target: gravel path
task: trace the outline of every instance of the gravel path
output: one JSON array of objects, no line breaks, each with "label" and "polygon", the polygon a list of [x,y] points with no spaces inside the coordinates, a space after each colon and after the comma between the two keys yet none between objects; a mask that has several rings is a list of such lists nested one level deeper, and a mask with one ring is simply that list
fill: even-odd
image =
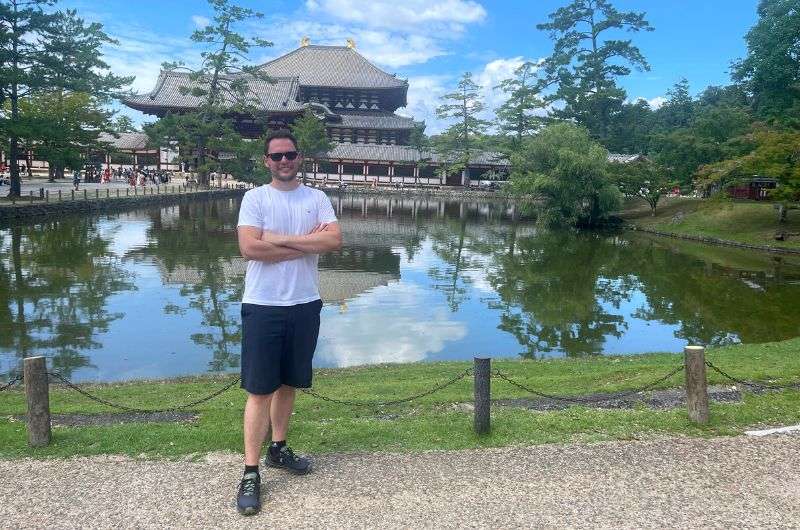
[{"label": "gravel path", "polygon": [[671,439],[593,444],[548,445],[529,448],[494,449],[413,454],[355,454],[318,456],[314,474],[296,478],[271,469],[264,472],[263,512],[249,520],[238,516],[232,502],[242,469],[239,455],[215,454],[194,462],[139,460],[123,457],[100,457],[45,461],[24,460],[0,461],[0,528],[83,527],[119,527],[134,528],[197,527],[353,528],[444,527],[603,527],[626,528],[659,527],[800,527],[800,436],[778,436],[762,438]]}]

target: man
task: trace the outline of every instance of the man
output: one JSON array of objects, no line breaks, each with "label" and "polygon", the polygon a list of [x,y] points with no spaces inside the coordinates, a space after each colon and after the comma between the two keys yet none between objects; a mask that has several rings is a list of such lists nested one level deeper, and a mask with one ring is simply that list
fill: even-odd
[{"label": "man", "polygon": [[321,303],[317,267],[320,254],[339,249],[343,239],[331,202],[323,192],[304,186],[296,177],[304,159],[298,152],[296,139],[288,131],[278,131],[269,135],[266,141],[264,162],[272,174],[272,183],[247,191],[241,203],[238,226],[238,240],[242,256],[248,260],[242,306],[242,324],[241,385],[248,393],[244,414],[245,471],[237,494],[237,507],[241,514],[252,515],[260,510],[260,477],[258,466],[261,449],[271,425],[272,440],[264,461],[266,466],[282,468],[299,475],[311,471],[311,461],[296,456],[286,444],[286,434],[297,388],[310,388],[312,378],[311,364],[318,337]]}]

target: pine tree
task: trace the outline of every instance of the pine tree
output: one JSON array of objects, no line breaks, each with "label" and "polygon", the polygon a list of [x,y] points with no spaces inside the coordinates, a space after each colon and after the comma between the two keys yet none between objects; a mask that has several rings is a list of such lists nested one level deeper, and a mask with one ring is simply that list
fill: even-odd
[{"label": "pine tree", "polygon": [[[20,183],[18,161],[22,140],[30,147],[49,144],[48,156],[55,161],[68,159],[75,163],[74,154],[80,144],[84,150],[99,146],[97,139],[100,132],[108,129],[108,115],[98,107],[123,93],[121,89],[134,79],[115,76],[108,72],[109,67],[102,59],[101,46],[116,42],[104,33],[100,24],[87,24],[73,11],[47,13],[44,9],[53,5],[54,0],[9,0],[0,4],[0,61],[4,74],[0,86],[0,102],[8,100],[11,115],[1,120],[0,128],[10,144],[11,186],[9,196],[20,196]],[[84,126],[92,125],[89,131],[81,130],[73,140],[64,136],[63,127],[72,127],[78,122],[75,115],[68,117],[68,113],[76,111],[75,103],[86,96],[90,99],[82,103],[81,113]],[[46,100],[48,106],[26,116],[20,110],[26,104],[30,110]],[[45,113],[73,120],[69,126],[56,120],[43,118]],[[61,154],[56,153],[57,145],[67,151]]]},{"label": "pine tree", "polygon": [[231,4],[228,0],[208,0],[215,13],[212,22],[204,28],[196,30],[191,36],[192,41],[210,47],[207,51],[202,52],[200,66],[194,70],[181,62],[165,63],[163,69],[188,72],[188,78],[194,87],[182,87],[181,93],[203,99],[202,104],[194,111],[181,114],[169,114],[154,124],[144,128],[151,142],[158,145],[177,144],[181,152],[198,159],[198,182],[207,186],[211,171],[221,171],[248,179],[261,172],[261,165],[252,162],[260,159],[258,142],[246,142],[236,130],[230,115],[237,114],[257,118],[257,102],[250,96],[249,85],[250,81],[270,81],[268,77],[256,67],[243,64],[251,48],[272,46],[271,42],[258,38],[246,38],[236,32],[234,26],[244,21],[263,18],[263,14]]},{"label": "pine tree", "polygon": [[625,98],[625,91],[617,86],[616,79],[631,74],[631,69],[625,63],[639,70],[649,71],[649,65],[639,49],[630,41],[604,37],[610,32],[623,31],[632,32],[653,31],[644,13],[620,12],[607,0],[573,0],[569,5],[561,8],[550,14],[548,23],[536,25],[538,29],[547,31],[555,42],[553,54],[546,59],[544,66],[546,74],[543,84],[557,86],[555,99],[564,101],[566,107],[559,113],[563,118],[572,119],[588,128],[594,138],[604,142],[612,114],[619,110]]},{"label": "pine tree", "polygon": [[519,66],[514,72],[514,77],[504,80],[496,87],[509,95],[508,100],[495,111],[499,122],[499,128],[502,133],[512,136],[514,144],[518,146],[524,137],[531,135],[545,122],[543,116],[535,114],[536,109],[546,109],[548,104],[546,100],[540,96],[540,88],[537,75],[538,65],[528,61]]},{"label": "pine tree", "polygon": [[440,144],[440,154],[454,162],[454,167],[463,167],[465,171],[465,178],[464,185],[469,185],[469,162],[477,147],[477,143],[482,135],[488,128],[491,123],[477,117],[485,109],[479,93],[481,87],[474,82],[470,72],[465,72],[459,82],[456,91],[445,95],[440,98],[446,102],[435,110],[439,119],[453,119],[458,120],[441,135],[447,140]]},{"label": "pine tree", "polygon": [[324,121],[316,116],[311,109],[307,109],[300,118],[297,119],[291,127],[291,131],[298,141],[298,147],[304,158],[304,163],[302,169],[302,182],[306,181],[307,164],[309,159],[313,165],[318,158],[331,150],[332,146],[327,136]]}]

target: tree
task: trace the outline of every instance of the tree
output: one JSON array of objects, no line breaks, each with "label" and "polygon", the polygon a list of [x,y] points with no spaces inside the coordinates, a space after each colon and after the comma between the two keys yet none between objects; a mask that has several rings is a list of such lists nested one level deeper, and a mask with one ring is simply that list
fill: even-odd
[{"label": "tree", "polygon": [[235,114],[256,117],[258,112],[254,98],[250,95],[249,82],[271,80],[256,67],[242,64],[252,47],[271,47],[272,43],[259,38],[248,39],[235,32],[234,26],[243,21],[264,18],[262,13],[230,4],[229,0],[208,0],[214,11],[213,23],[191,34],[191,41],[208,46],[209,50],[202,52],[199,68],[192,69],[179,62],[163,64],[164,69],[188,72],[188,80],[192,86],[180,88],[183,94],[201,98],[202,102],[196,110],[182,114],[169,114],[145,130],[152,143],[159,145],[178,145],[182,153],[198,159],[198,179],[201,184],[208,185],[210,171],[222,171],[231,173],[240,178],[252,179],[254,173],[262,172],[263,164],[253,162],[261,159],[259,142],[247,142],[237,133],[230,115]]},{"label": "tree", "polygon": [[0,2],[0,67],[4,71],[0,83],[0,105],[8,101],[9,111],[8,116],[2,116],[2,126],[3,137],[9,139],[9,150],[11,182],[9,196],[19,198],[21,187],[18,161],[20,154],[20,136],[26,132],[26,125],[22,122],[19,111],[19,99],[29,95],[44,84],[44,80],[33,71],[33,67],[41,61],[41,51],[38,38],[52,22],[54,15],[45,13],[43,8],[53,5],[54,0],[11,0]]},{"label": "tree", "polygon": [[697,172],[697,181],[699,186],[707,188],[715,184],[723,188],[741,179],[748,179],[756,176],[776,178],[780,186],[769,196],[779,203],[779,220],[783,222],[786,218],[786,211],[791,207],[791,203],[800,201],[800,132],[786,128],[781,130],[761,126],[756,128],[753,133],[746,136],[752,146],[752,150],[746,154],[701,167]]},{"label": "tree", "polygon": [[589,133],[585,128],[565,122],[547,126],[536,136],[526,140],[519,152],[512,155],[511,190],[518,195],[534,195],[540,198],[538,223],[550,226],[596,226],[605,220],[610,213],[618,209],[620,204],[620,193],[609,177],[607,170],[607,151],[590,137]]},{"label": "tree", "polygon": [[608,0],[573,0],[569,5],[561,8],[550,14],[548,23],[538,24],[536,28],[549,32],[551,39],[555,41],[553,54],[544,61],[545,84],[558,86],[553,99],[564,101],[565,107],[557,115],[574,120],[588,128],[593,137],[602,141],[606,138],[611,117],[620,108],[626,93],[616,85],[616,78],[629,75],[632,71],[625,63],[639,70],[649,70],[649,65],[640,51],[631,41],[604,37],[616,31],[636,32],[653,30],[643,13],[621,12],[614,8]]},{"label": "tree", "polygon": [[306,109],[302,116],[295,120],[294,124],[291,126],[291,130],[298,142],[298,148],[304,157],[304,163],[302,169],[302,180],[305,184],[306,178],[306,165],[309,160],[313,163],[316,163],[317,158],[324,155],[332,149],[332,145],[327,135],[324,121],[316,116],[311,109]]},{"label": "tree", "polygon": [[692,123],[694,119],[694,102],[689,92],[689,84],[687,79],[683,78],[672,87],[667,93],[667,100],[656,112],[657,126],[662,129],[667,130],[671,130],[676,128],[689,127]]},{"label": "tree", "polygon": [[610,151],[615,153],[644,154],[649,153],[655,121],[655,114],[646,100],[639,98],[636,102],[623,104],[618,112],[612,116],[607,135],[603,145]]},{"label": "tree", "polygon": [[124,133],[137,132],[137,129],[134,124],[131,118],[124,115],[119,115],[111,124],[111,129],[116,133]]},{"label": "tree", "polygon": [[[134,79],[115,76],[108,72],[109,67],[102,59],[101,46],[117,43],[105,34],[98,23],[86,24],[72,9],[64,12],[45,13],[43,8],[53,5],[51,0],[11,0],[0,4],[0,63],[7,75],[0,83],[0,100],[9,99],[10,114],[3,122],[2,129],[10,141],[11,181],[10,196],[19,196],[20,184],[18,163],[20,139],[25,139],[29,146],[48,140],[48,134],[62,135],[52,127],[37,127],[20,114],[20,100],[47,91],[54,114],[62,113],[60,106],[68,95],[78,93],[86,94],[95,99],[92,108],[122,94],[121,89]],[[86,134],[82,140],[99,145]]]},{"label": "tree", "polygon": [[[413,128],[410,133],[409,140],[409,145],[419,153],[419,158],[416,163],[416,166],[419,172],[426,167],[431,160],[430,156],[431,142],[425,132],[426,125],[424,121],[422,122],[415,122]],[[417,179],[415,179],[415,186],[417,183]]]},{"label": "tree", "polygon": [[489,127],[490,123],[477,117],[485,109],[479,93],[481,87],[474,82],[470,72],[465,72],[459,82],[456,91],[443,95],[440,99],[445,102],[436,109],[438,119],[453,119],[458,120],[443,133],[446,141],[440,144],[446,158],[454,157],[453,161],[465,168],[465,178],[464,185],[469,185],[469,162],[472,154],[475,150],[478,139]]},{"label": "tree", "polygon": [[675,184],[666,168],[659,164],[648,159],[643,159],[638,161],[624,164],[611,163],[610,171],[616,178],[618,188],[626,197],[638,197],[644,199],[651,208],[651,214],[655,216],[658,203],[663,195],[672,189]]},{"label": "tree", "polygon": [[515,69],[513,78],[503,80],[497,88],[509,95],[508,100],[495,111],[499,122],[499,128],[502,133],[512,136],[514,146],[519,146],[523,138],[532,134],[545,122],[543,116],[537,115],[535,111],[547,109],[548,102],[541,97],[537,74],[539,66],[531,62],[527,61]]},{"label": "tree", "polygon": [[800,46],[800,7],[797,0],[760,0],[757,10],[760,19],[745,36],[748,52],[746,57],[733,65],[732,76],[752,98],[752,104],[757,115],[768,120],[789,123],[795,128],[800,127],[800,61],[798,61],[798,50]]},{"label": "tree", "polygon": [[96,100],[86,93],[40,92],[20,102],[20,114],[29,125],[31,143],[25,144],[28,149],[35,151],[37,158],[48,161],[50,180],[64,177],[64,168],[79,169],[85,164],[86,155],[90,151],[106,148],[98,139],[100,131],[110,131],[110,113],[100,108]]}]

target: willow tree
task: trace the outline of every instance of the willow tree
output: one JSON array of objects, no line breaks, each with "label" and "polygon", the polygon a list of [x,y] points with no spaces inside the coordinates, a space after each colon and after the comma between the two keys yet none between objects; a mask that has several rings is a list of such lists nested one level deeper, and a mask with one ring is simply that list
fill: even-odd
[{"label": "willow tree", "polygon": [[227,0],[208,0],[214,12],[213,20],[203,28],[193,32],[191,40],[207,48],[201,55],[198,67],[192,68],[181,62],[163,63],[163,69],[187,72],[190,86],[180,87],[181,94],[200,98],[201,103],[196,110],[180,114],[170,114],[145,129],[152,143],[159,145],[178,145],[181,151],[198,159],[198,179],[201,184],[208,185],[211,171],[228,172],[237,177],[249,176],[263,166],[253,161],[260,159],[261,147],[258,142],[247,142],[237,131],[231,115],[258,117],[257,102],[250,92],[250,82],[270,82],[269,77],[254,66],[244,64],[251,49],[272,46],[271,42],[258,38],[247,38],[236,32],[236,27],[243,22],[263,18],[263,13],[233,5]]}]

